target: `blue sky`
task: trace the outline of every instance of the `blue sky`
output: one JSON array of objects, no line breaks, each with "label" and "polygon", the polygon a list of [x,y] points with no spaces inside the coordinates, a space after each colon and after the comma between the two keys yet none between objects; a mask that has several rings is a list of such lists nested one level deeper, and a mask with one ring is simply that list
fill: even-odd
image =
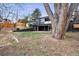
[{"label": "blue sky", "polygon": [[[19,4],[15,3],[10,3],[6,4],[7,7],[11,7],[10,8],[9,12],[11,9],[11,11],[15,13],[15,17],[16,15],[16,11],[18,7],[18,16],[19,14],[18,19],[19,19],[22,18],[20,19],[24,18],[24,17],[29,15],[32,14],[33,11],[37,8],[39,8],[42,15],[41,16],[41,17],[46,16],[47,16],[46,10],[45,9],[43,3],[17,3]],[[51,8],[52,11],[54,11],[54,4],[52,3],[53,4],[49,4]],[[8,18],[11,20],[15,20],[16,19],[11,17],[13,16],[9,15],[12,16]],[[5,11],[7,15],[8,12],[9,11]],[[12,10],[13,10],[14,11],[12,11]]]},{"label": "blue sky", "polygon": [[[28,15],[32,13],[36,8],[39,8],[42,15],[40,16],[47,16],[47,14],[44,7],[42,3],[28,3],[24,4],[20,4],[22,8],[23,9],[19,10],[20,18],[24,18],[23,17]],[[50,6],[52,10],[53,11],[54,11],[53,4],[50,4]]]}]

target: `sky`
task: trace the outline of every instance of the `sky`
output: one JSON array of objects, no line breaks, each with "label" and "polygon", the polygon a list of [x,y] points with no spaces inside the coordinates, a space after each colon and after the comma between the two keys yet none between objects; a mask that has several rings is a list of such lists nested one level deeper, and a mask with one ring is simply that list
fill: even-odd
[{"label": "sky", "polygon": [[[41,13],[41,17],[46,16],[47,16],[46,10],[45,9],[43,3],[7,3],[6,6],[8,7],[9,5],[10,9],[9,12],[11,9],[11,11],[15,13],[16,16],[17,10],[18,8],[18,16],[19,14],[18,19],[20,19],[24,18],[24,17],[29,15],[33,13],[33,12],[36,8],[40,8],[39,9]],[[52,3],[50,4],[49,4],[52,11],[54,11],[54,4]],[[12,20],[16,18],[9,17],[9,19],[13,19]],[[9,11],[5,11],[7,15],[8,12]],[[11,16],[10,14],[9,16]],[[13,10],[14,11],[12,11],[12,10]]]},{"label": "sky", "polygon": [[[26,16],[30,14],[37,8],[39,8],[42,15],[40,16],[47,16],[47,14],[44,7],[42,3],[25,3],[27,4],[22,4],[20,5],[24,8],[21,8],[24,10],[19,10],[21,16],[19,17],[23,17]],[[50,6],[53,12],[54,7],[53,9],[53,4],[50,4]]]}]

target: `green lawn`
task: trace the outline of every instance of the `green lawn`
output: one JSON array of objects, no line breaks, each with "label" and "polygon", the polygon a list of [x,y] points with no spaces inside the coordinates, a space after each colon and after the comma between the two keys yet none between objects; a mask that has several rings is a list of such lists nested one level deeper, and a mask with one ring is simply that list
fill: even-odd
[{"label": "green lawn", "polygon": [[34,31],[32,32],[19,32],[21,37],[26,37],[30,38],[28,37],[33,38],[38,38],[42,36],[43,35],[49,34],[50,35],[52,33],[48,32],[38,32]]}]

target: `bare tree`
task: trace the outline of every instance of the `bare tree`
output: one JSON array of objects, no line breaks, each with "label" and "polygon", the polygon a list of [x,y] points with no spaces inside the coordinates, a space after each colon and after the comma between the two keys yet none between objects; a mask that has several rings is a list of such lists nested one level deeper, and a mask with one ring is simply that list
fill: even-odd
[{"label": "bare tree", "polygon": [[13,4],[0,3],[0,16],[4,18],[2,19],[7,18],[13,18],[14,17],[16,21],[18,19],[19,11],[18,13],[19,8],[21,11],[23,8],[22,9],[21,4],[15,4],[17,3]]},{"label": "bare tree", "polygon": [[53,38],[58,39],[62,39],[64,35],[66,30],[68,27],[70,18],[72,17],[72,12],[73,14],[74,9],[78,7],[78,4],[70,4],[70,7],[68,3],[57,3],[59,4],[55,3],[54,6],[55,14],[52,13],[54,12],[52,12],[50,7],[48,3],[44,3],[44,6],[48,15],[50,20],[51,20],[52,28],[52,34]]},{"label": "bare tree", "polygon": [[[14,16],[16,17],[16,11],[14,12],[13,13],[14,9],[13,11],[11,7],[14,7],[8,4],[7,5],[5,4],[0,4],[0,11],[1,15],[0,13],[0,19],[4,20],[5,17],[7,19]],[[19,43],[18,39],[16,37],[13,33],[14,32],[7,31],[8,34],[11,38],[12,39],[13,39],[18,43]],[[3,44],[2,46],[4,46]],[[15,5],[15,7],[16,7],[16,6]],[[12,15],[12,16],[11,17],[11,15]],[[11,35],[9,35],[9,34],[10,34]]]}]

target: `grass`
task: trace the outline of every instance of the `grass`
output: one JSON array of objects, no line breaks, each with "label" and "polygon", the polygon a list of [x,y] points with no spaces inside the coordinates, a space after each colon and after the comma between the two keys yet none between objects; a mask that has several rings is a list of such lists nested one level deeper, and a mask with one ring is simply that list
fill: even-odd
[{"label": "grass", "polygon": [[17,45],[15,41],[11,41],[9,42],[14,44],[12,45],[4,48],[0,48],[0,55],[18,55],[16,56],[20,55],[18,56],[23,55],[29,56],[27,55],[32,56],[36,56],[34,55],[39,56],[54,56],[52,55],[57,56],[63,56],[67,55],[68,56],[73,56],[71,55],[75,56],[79,56],[79,32],[70,32],[66,33],[66,34],[63,40],[53,41],[51,35],[51,33],[49,32],[14,32],[14,35],[15,33],[18,37],[20,42],[19,42]]},{"label": "grass", "polygon": [[20,36],[23,37],[33,38],[36,39],[34,38],[39,38],[43,35],[46,34],[50,34],[50,32],[36,32],[32,31],[34,32],[20,32]]},{"label": "grass", "polygon": [[22,32],[21,35],[23,37],[33,37],[37,36],[37,38],[40,34],[41,36],[41,33],[33,32]]}]

